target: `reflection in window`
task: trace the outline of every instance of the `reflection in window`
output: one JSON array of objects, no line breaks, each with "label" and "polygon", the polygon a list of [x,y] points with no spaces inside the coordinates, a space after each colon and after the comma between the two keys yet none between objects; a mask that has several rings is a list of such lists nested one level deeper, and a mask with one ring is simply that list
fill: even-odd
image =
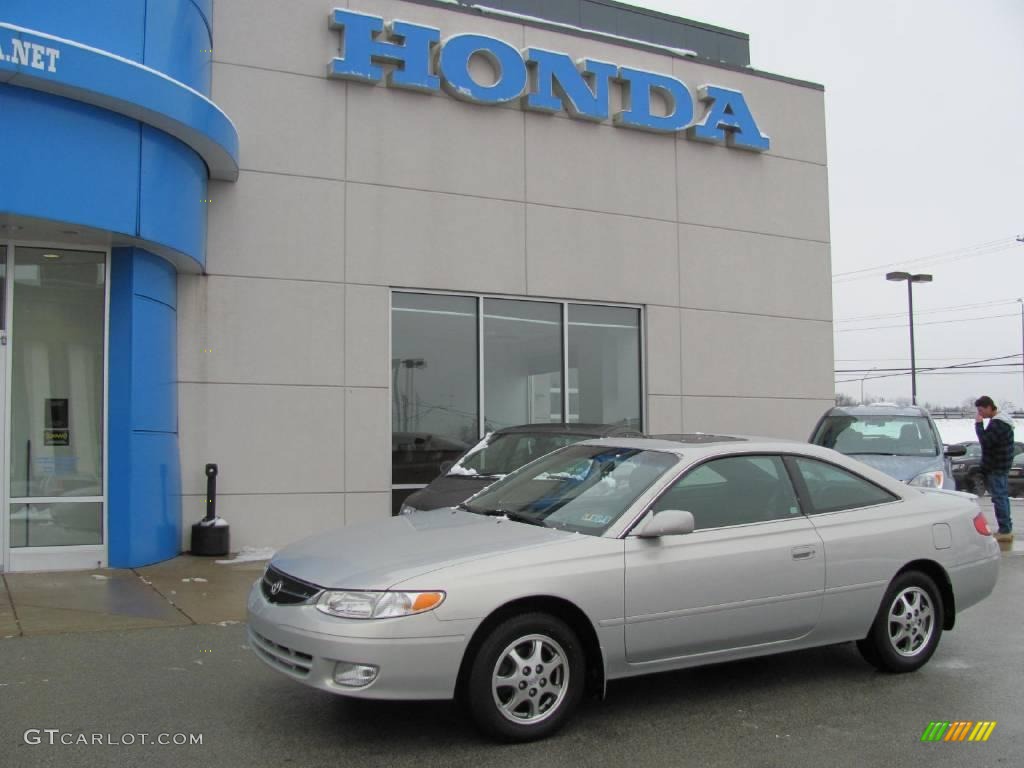
[{"label": "reflection in window", "polygon": [[485,430],[489,431],[519,424],[561,422],[561,388],[562,346],[561,305],[552,303],[490,299],[484,299],[484,340]]},{"label": "reflection in window", "polygon": [[800,515],[800,506],[780,457],[751,455],[730,457],[709,461],[691,470],[678,480],[658,499],[653,508],[655,513],[669,509],[690,511],[694,516],[696,529],[714,528],[792,518]]},{"label": "reflection in window", "polygon": [[105,254],[52,249],[18,248],[14,254],[11,382],[10,495],[12,499],[31,497],[97,497],[103,495],[103,393],[104,365]]},{"label": "reflection in window", "polygon": [[862,478],[836,466],[815,460],[797,457],[795,462],[809,493],[814,512],[827,512],[871,506],[896,501],[898,497]]},{"label": "reflection in window", "polygon": [[568,352],[569,366],[570,420],[591,423],[619,424],[641,429],[641,415],[639,309],[571,304],[568,310]]},{"label": "reflection in window", "polygon": [[69,546],[97,544],[103,544],[103,506],[101,502],[56,502],[45,504],[12,504],[9,525],[10,546],[14,548],[51,546]]},{"label": "reflection in window", "polygon": [[477,300],[473,298],[437,295],[394,293],[392,300],[392,444],[393,484],[426,484],[439,475],[441,462],[454,460],[478,440]]},{"label": "reflection in window", "polygon": [[457,459],[487,432],[519,424],[592,422],[641,428],[640,310],[636,309],[542,301],[396,292],[392,293],[392,357],[391,364],[393,485],[426,485],[441,473],[441,463]]}]

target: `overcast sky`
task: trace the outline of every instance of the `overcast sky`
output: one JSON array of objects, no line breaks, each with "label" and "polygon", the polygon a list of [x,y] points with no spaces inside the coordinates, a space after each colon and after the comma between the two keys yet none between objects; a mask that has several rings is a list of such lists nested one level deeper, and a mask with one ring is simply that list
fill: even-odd
[{"label": "overcast sky", "polygon": [[[1021,372],[1022,334],[1020,298],[1024,298],[1024,244],[1014,241],[1024,228],[1024,0],[670,0],[627,0],[634,4],[747,33],[754,68],[825,85],[836,369],[909,368],[906,283],[886,282],[884,273],[891,270],[931,273],[935,282],[914,286],[915,332],[918,369],[1001,357],[1018,366],[1006,374],[982,368],[942,375],[917,374],[918,401],[954,404],[987,392],[995,399],[1024,405],[1024,377]],[[892,399],[910,396],[910,376],[863,381],[865,395]],[[835,388],[860,399],[861,373],[836,374],[836,379],[857,379]]]}]

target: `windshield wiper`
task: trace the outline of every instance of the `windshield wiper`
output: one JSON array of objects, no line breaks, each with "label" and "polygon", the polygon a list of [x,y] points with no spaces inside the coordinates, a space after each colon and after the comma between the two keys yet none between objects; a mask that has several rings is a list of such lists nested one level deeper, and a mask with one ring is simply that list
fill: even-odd
[{"label": "windshield wiper", "polygon": [[851,456],[868,455],[883,456],[893,456],[898,455],[892,452],[852,452],[845,454]]},{"label": "windshield wiper", "polygon": [[485,510],[477,510],[469,509],[469,511],[486,516],[502,516],[513,521],[544,527],[548,527],[543,521],[520,513],[508,511],[500,508]]}]

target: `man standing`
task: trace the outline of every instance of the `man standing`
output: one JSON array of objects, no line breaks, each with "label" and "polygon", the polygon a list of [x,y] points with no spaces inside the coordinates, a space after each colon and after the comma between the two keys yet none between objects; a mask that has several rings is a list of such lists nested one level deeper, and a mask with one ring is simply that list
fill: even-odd
[{"label": "man standing", "polygon": [[[998,531],[995,538],[1001,542],[1013,542],[1012,524],[1008,494],[1008,474],[1014,455],[1014,421],[1007,415],[998,411],[992,399],[988,396],[981,396],[975,402],[977,413],[975,419],[975,428],[982,451],[981,469],[985,476],[987,488],[991,496],[998,525]],[[987,428],[983,425],[983,419],[990,419]]]}]

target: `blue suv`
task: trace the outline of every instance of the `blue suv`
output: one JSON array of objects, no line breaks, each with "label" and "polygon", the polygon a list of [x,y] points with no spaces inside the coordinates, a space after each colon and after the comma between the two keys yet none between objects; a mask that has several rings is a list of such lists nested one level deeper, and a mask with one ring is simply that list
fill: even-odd
[{"label": "blue suv", "polygon": [[913,486],[954,490],[956,486],[950,463],[950,457],[963,455],[966,451],[963,446],[944,447],[938,430],[927,411],[917,406],[871,405],[867,406],[841,406],[832,408],[823,415],[812,433],[811,443],[834,449]]}]

